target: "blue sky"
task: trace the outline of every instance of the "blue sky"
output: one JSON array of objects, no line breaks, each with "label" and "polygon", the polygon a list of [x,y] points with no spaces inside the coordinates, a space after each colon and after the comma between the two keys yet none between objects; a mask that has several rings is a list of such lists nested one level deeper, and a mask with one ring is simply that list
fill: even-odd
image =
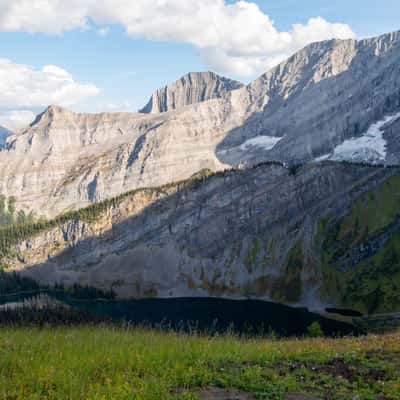
[{"label": "blue sky", "polygon": [[290,28],[293,23],[305,23],[311,16],[320,16],[332,22],[342,22],[350,25],[359,37],[365,37],[374,36],[400,29],[399,17],[400,7],[400,1],[395,0],[299,0],[258,0],[257,2],[262,9],[274,19],[278,27],[285,30]]},{"label": "blue sky", "polygon": [[[396,0],[249,0],[244,8],[235,1],[214,0],[219,6],[210,12],[210,18],[205,17],[213,0],[164,0],[168,8],[161,8],[139,0],[97,0],[102,6],[93,6],[90,0],[69,0],[68,5],[57,11],[56,0],[47,0],[48,6],[43,12],[39,6],[30,8],[21,0],[3,0],[0,4],[0,59],[8,59],[4,74],[0,64],[0,124],[11,126],[26,123],[32,113],[37,113],[47,104],[58,101],[70,108],[80,111],[134,111],[144,105],[154,90],[190,71],[213,70],[244,82],[248,82],[288,55],[309,42],[334,36],[349,36],[351,32],[359,38],[377,35],[399,29],[400,1]],[[300,24],[304,29],[293,33],[292,24]],[[143,4],[132,12],[132,1]],[[320,16],[324,19],[310,24],[309,19]],[[192,18],[191,6],[200,15]],[[220,38],[213,43],[213,34],[218,34]],[[48,70],[42,71],[44,66],[57,66]],[[220,32],[219,20],[226,30]],[[213,15],[217,15],[217,22],[211,22]],[[14,86],[21,88],[14,94]],[[11,93],[2,97],[1,92]],[[333,23],[343,24],[336,27]]]}]

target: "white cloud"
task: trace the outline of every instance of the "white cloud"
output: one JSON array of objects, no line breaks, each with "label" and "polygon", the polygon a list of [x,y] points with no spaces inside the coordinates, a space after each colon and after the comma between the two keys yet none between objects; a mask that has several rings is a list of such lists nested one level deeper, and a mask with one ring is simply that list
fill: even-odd
[{"label": "white cloud", "polygon": [[310,19],[306,25],[295,24],[290,32],[278,32],[270,20],[268,24],[266,18],[264,26],[269,25],[269,29],[263,32],[260,23],[258,34],[255,30],[250,42],[254,40],[255,45],[247,47],[244,43],[242,48],[238,43],[237,50],[234,46],[226,47],[210,46],[204,49],[203,54],[207,62],[217,70],[225,72],[230,72],[244,76],[254,75],[258,73],[262,73],[288,58],[292,54],[311,43],[335,38],[342,39],[354,38],[355,34],[348,25],[335,23],[333,24],[320,17]]},{"label": "white cloud", "polygon": [[104,28],[99,28],[96,33],[100,36],[104,37],[109,35],[111,31],[109,27],[102,27]]},{"label": "white cloud", "polygon": [[302,47],[312,42],[333,38],[349,38],[355,36],[350,27],[344,24],[333,24],[319,17],[310,19],[306,25],[295,24],[289,32],[279,32],[273,22],[254,2],[242,1],[227,3],[222,0],[69,0],[0,0],[0,30],[57,33],[76,28],[87,28],[89,18],[101,25],[119,24],[124,27],[129,35],[154,40],[189,43],[199,49],[211,68],[223,72],[230,72],[242,75],[250,75],[263,72]]},{"label": "white cloud", "polygon": [[29,122],[33,114],[30,110],[43,108],[51,104],[56,104],[67,107],[79,103],[85,98],[97,95],[100,91],[96,86],[88,84],[82,84],[74,80],[71,74],[63,69],[53,65],[44,66],[41,70],[37,70],[25,65],[14,63],[6,59],[0,59],[0,124],[12,127]]},{"label": "white cloud", "polygon": [[3,111],[5,112],[0,111],[0,121],[1,125],[11,130],[15,130],[28,125],[33,121],[35,117],[35,113],[29,110],[12,110],[10,111]]},{"label": "white cloud", "polygon": [[0,29],[6,31],[42,32],[46,33],[59,34],[72,29],[78,28],[87,29],[87,23],[88,5],[92,2],[85,0],[0,0]]}]

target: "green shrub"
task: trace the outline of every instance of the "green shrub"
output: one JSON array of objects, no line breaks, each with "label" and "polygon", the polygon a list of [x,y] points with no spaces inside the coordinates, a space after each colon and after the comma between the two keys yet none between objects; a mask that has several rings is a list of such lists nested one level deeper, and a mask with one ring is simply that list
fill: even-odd
[{"label": "green shrub", "polygon": [[307,332],[308,336],[311,337],[323,337],[324,335],[324,333],[319,322],[317,321],[315,321],[308,327]]}]

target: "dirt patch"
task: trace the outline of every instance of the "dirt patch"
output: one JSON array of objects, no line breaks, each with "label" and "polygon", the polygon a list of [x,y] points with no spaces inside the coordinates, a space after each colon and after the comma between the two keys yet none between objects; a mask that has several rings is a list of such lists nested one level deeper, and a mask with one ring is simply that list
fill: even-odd
[{"label": "dirt patch", "polygon": [[367,380],[376,382],[385,380],[386,376],[386,372],[383,370],[375,368],[365,368],[360,365],[356,364],[350,364],[346,362],[341,358],[337,358],[327,363],[322,366],[321,370],[335,377],[339,377],[340,376],[346,379],[350,382],[356,382],[360,377]]},{"label": "dirt patch", "polygon": [[339,377],[339,376],[344,378],[350,382],[354,382],[357,378],[359,376],[359,372],[357,367],[353,365],[350,365],[342,359],[334,359],[321,367],[322,371],[331,375],[335,377]]},{"label": "dirt patch", "polygon": [[207,388],[209,389],[205,389],[198,393],[199,398],[202,400],[255,400],[254,396],[248,393],[235,389]]},{"label": "dirt patch", "polygon": [[309,362],[291,362],[288,366],[283,364],[275,367],[280,370],[280,374],[282,375],[286,374],[287,368],[289,373],[294,373],[298,370],[305,369],[312,371],[316,374],[320,374],[321,373],[329,375],[335,378],[341,377],[352,383],[361,379],[368,382],[386,381],[387,377],[387,372],[385,369],[375,368],[370,368],[361,364],[360,362],[348,362],[342,358],[336,358],[328,362],[322,364]]}]

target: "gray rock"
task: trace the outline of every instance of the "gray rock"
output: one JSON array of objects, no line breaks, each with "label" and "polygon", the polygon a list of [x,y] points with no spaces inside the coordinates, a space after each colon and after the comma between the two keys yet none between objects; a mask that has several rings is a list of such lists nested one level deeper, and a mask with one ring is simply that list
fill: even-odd
[{"label": "gray rock", "polygon": [[[110,207],[93,222],[75,219],[45,231],[19,243],[10,254],[16,255],[1,262],[44,283],[62,282],[69,285],[77,282],[105,289],[112,287],[120,297],[144,297],[157,295],[162,297],[219,296],[234,298],[253,297],[321,309],[326,305],[320,294],[323,278],[319,251],[316,247],[319,223],[322,219],[340,217],[346,214],[360,195],[373,188],[394,174],[399,174],[398,169],[355,166],[336,163],[309,164],[293,176],[287,169],[277,165],[264,165],[250,170],[221,173],[204,181],[197,181],[187,184],[172,184],[160,189],[139,191],[128,196],[119,204]],[[295,267],[301,293],[295,294],[288,278],[294,274],[293,270],[288,274],[288,259],[294,246],[301,246],[302,259]]]},{"label": "gray rock", "polygon": [[[299,52],[249,85],[246,89],[249,94],[251,111],[244,124],[228,133],[218,148],[221,161],[229,163],[244,159],[253,162],[267,159],[284,161],[290,163],[306,162],[323,155],[332,153],[335,147],[347,139],[358,136],[367,131],[371,124],[400,111],[400,31],[376,38],[359,41],[351,40],[335,40],[312,44]],[[282,138],[274,148],[267,152],[257,149],[244,155],[225,151],[239,145],[249,138],[257,135],[264,135]],[[389,149],[394,146],[398,138],[388,143]],[[399,162],[399,154],[393,161]]]},{"label": "gray rock", "polygon": [[157,90],[152,96],[149,103],[140,111],[144,113],[160,113],[180,109],[185,106],[203,102],[211,99],[224,97],[229,92],[244,86],[242,83],[222,77],[212,72],[199,72],[197,73],[190,73],[184,76],[173,84],[169,85]]},{"label": "gray rock", "polygon": [[[249,165],[270,160],[277,160],[290,164],[303,163],[333,152],[335,148],[346,140],[363,135],[372,124],[400,111],[400,32],[362,41],[346,40],[333,40],[310,45],[247,86],[232,90],[236,85],[210,73],[189,75],[181,81],[167,89],[165,93],[175,93],[166,103],[161,96],[154,102],[160,105],[157,111],[173,110],[160,113],[121,113],[79,114],[57,107],[50,107],[30,126],[10,138],[4,151],[0,152],[0,193],[7,197],[16,197],[16,207],[42,215],[53,216],[67,210],[78,208],[137,188],[155,186],[187,178],[205,167],[215,171],[238,165]],[[364,156],[375,162],[398,164],[400,160],[399,121],[395,120],[383,128],[387,157],[383,159],[375,153],[358,151],[358,157]]]}]

